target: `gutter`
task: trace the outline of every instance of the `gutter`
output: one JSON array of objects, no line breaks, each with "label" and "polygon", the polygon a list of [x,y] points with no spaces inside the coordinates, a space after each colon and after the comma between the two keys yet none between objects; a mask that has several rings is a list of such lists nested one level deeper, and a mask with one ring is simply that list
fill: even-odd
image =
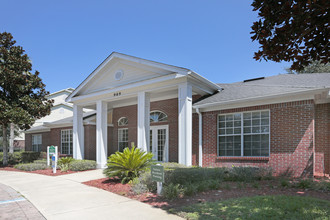
[{"label": "gutter", "polygon": [[196,111],[199,116],[199,167],[202,167],[203,165],[203,153],[202,142],[203,144],[202,135],[202,113],[201,113],[199,108],[197,108]]},{"label": "gutter", "polygon": [[326,90],[327,92],[328,90],[328,88],[320,88],[316,89],[310,89],[301,91],[284,93],[277,94],[271,95],[261,96],[244,98],[240,99],[223,101],[211,103],[199,104],[200,105],[196,104],[192,107],[196,109],[199,108],[206,108],[221,105],[225,105],[236,104],[241,102],[260,101],[267,99],[268,101],[269,99],[276,98],[291,95],[309,95],[307,94],[313,95],[318,94],[318,93]]}]

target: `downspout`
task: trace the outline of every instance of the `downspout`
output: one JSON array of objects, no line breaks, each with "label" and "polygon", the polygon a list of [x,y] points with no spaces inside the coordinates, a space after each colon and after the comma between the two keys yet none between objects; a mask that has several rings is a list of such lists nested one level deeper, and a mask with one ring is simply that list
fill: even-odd
[{"label": "downspout", "polygon": [[196,112],[198,113],[199,117],[199,167],[202,167],[203,165],[203,155],[202,142],[203,144],[202,137],[202,114],[199,109],[200,108],[196,108]]}]

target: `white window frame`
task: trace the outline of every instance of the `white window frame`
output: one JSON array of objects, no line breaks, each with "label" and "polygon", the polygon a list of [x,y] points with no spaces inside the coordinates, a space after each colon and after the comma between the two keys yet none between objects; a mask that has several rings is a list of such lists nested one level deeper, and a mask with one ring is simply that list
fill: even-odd
[{"label": "white window frame", "polygon": [[[127,126],[128,125],[128,121],[127,117],[120,117],[122,118],[118,119],[117,125],[120,126]],[[124,124],[120,124],[122,120],[124,120],[125,118]]]},{"label": "white window frame", "polygon": [[[127,141],[127,147],[129,147],[128,144],[128,128],[119,128],[118,130],[118,134],[117,136],[118,138],[117,143],[118,141],[117,145],[118,149],[119,152],[123,152],[124,151],[120,151],[120,143],[126,143]],[[126,131],[127,133],[127,140],[123,141],[119,141],[123,139],[119,137],[121,136],[120,135],[124,134],[121,132]]]},{"label": "white window frame", "polygon": [[[151,111],[149,117],[150,117],[150,123],[153,123],[166,122],[168,121],[168,115],[166,114],[162,111],[158,110],[153,110],[155,111]],[[154,113],[158,113],[162,114],[166,116],[166,120],[151,121],[152,120],[153,120],[151,117],[152,113],[153,115]]]},{"label": "white window frame", "polygon": [[[35,134],[33,135],[32,136],[32,151],[39,152],[41,151],[42,145],[42,134]],[[36,139],[38,143],[35,143]],[[36,149],[37,147],[37,151]]]},{"label": "white window frame", "polygon": [[[268,109],[260,109],[262,110],[249,111],[239,112],[235,112],[220,114],[217,115],[217,136],[216,134],[217,140],[217,157],[240,157],[244,158],[255,157],[265,158],[266,157],[270,157],[270,149],[271,141],[270,143],[271,129],[271,117],[270,110]],[[251,133],[250,135],[257,134],[261,135],[264,134],[268,134],[269,139],[268,142],[268,155],[266,156],[244,156],[244,135],[248,135],[250,134],[244,134],[244,116],[243,118],[244,113],[262,112],[264,111],[268,111],[269,117],[269,125],[268,123],[269,128],[267,133]],[[219,137],[224,137],[228,136],[226,135],[220,135],[219,126],[220,128],[220,116],[232,115],[234,114],[241,114],[241,133],[239,134],[237,134],[237,136],[241,135],[241,155],[239,156],[220,156],[220,146]],[[235,134],[233,133],[232,135],[227,135],[230,136],[234,136]]]},{"label": "white window frame", "polygon": [[[64,129],[62,130],[61,131],[61,154],[63,154],[63,143],[68,143],[68,152],[66,155],[72,155],[73,153],[72,151],[71,153],[71,148],[72,146],[72,150],[73,152],[73,129]],[[68,141],[63,142],[63,135],[67,135],[68,134],[69,136],[69,141],[67,142]]]}]

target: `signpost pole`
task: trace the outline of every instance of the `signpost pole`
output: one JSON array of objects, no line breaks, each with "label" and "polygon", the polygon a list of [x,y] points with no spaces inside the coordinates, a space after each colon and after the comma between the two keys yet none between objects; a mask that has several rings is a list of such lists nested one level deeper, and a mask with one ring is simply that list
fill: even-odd
[{"label": "signpost pole", "polygon": [[50,159],[49,150],[49,146],[47,146],[47,166],[50,166]]},{"label": "signpost pole", "polygon": [[157,193],[159,196],[162,192],[163,185],[164,179],[164,167],[160,165],[162,164],[158,164],[156,165],[152,165],[151,168],[151,174],[152,180],[157,182]]}]

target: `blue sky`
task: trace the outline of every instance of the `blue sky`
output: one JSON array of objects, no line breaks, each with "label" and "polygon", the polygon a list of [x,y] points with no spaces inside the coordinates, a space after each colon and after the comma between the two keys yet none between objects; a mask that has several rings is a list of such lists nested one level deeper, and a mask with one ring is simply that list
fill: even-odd
[{"label": "blue sky", "polygon": [[114,1],[110,0],[106,1],[61,0],[55,1],[35,0],[29,1],[1,0],[0,32],[6,31],[12,33],[18,44],[23,46],[33,63],[33,69],[40,71],[40,75],[50,92],[54,92],[68,87],[77,87],[111,52],[115,51],[151,60],[188,68],[193,70],[214,82],[228,83],[256,77],[274,75],[285,72],[285,68],[289,67],[290,63],[261,62],[253,60],[253,55],[259,46],[256,42],[252,42],[250,38],[251,25],[257,18],[257,13],[252,11],[251,1],[241,0],[234,1],[204,0],[172,0],[160,1],[150,0],[130,1],[126,0]]}]

